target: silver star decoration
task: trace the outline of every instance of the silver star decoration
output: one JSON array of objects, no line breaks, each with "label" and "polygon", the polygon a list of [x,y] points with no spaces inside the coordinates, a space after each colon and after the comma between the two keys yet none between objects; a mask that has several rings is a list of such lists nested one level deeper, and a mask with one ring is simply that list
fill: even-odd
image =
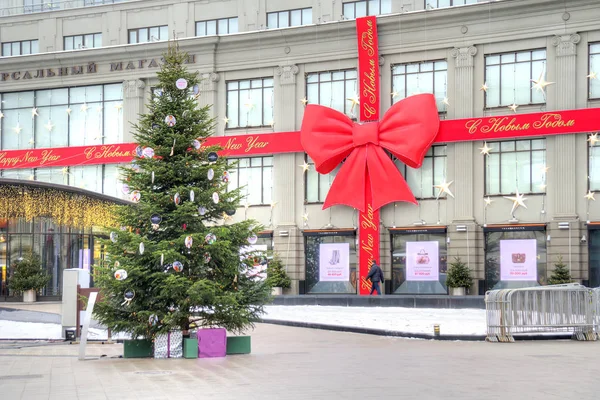
[{"label": "silver star decoration", "polygon": [[301,167],[303,171],[303,173],[304,173],[309,170],[310,165],[305,161],[304,162],[301,166],[300,164],[299,167]]},{"label": "silver star decoration", "polygon": [[487,142],[484,142],[484,147],[478,149],[482,150],[481,151],[480,153],[485,155],[489,155],[489,152],[493,149],[490,147],[488,147]]},{"label": "silver star decoration", "polygon": [[45,127],[50,133],[53,130],[54,126],[51,121],[52,120],[48,120],[48,122],[45,126]]},{"label": "silver star decoration", "polygon": [[87,113],[87,111],[89,108],[89,106],[85,103],[81,105],[80,110],[83,113]]},{"label": "silver star decoration", "polygon": [[14,130],[16,134],[20,134],[21,130],[22,132],[22,127],[20,127],[20,124],[18,124],[12,129]]},{"label": "silver star decoration", "polygon": [[454,182],[452,181],[448,182],[444,179],[442,183],[432,186],[435,188],[439,189],[439,191],[435,199],[439,199],[441,195],[445,193],[453,198],[455,197],[449,188],[449,186]]},{"label": "silver star decoration", "polygon": [[32,119],[36,117],[34,116],[39,116],[38,112],[38,108],[34,108],[36,107],[32,108],[31,112],[32,116]]},{"label": "silver star decoration", "polygon": [[527,207],[524,202],[527,199],[523,197],[525,195],[519,193],[517,188],[515,196],[504,196],[504,198],[513,201],[513,205],[511,211],[511,215],[513,214],[516,209],[520,206],[521,206],[527,209]]},{"label": "silver star decoration", "polygon": [[595,201],[594,194],[595,196],[594,192],[590,191],[588,191],[588,193],[584,196],[588,201],[591,200]]},{"label": "silver star decoration", "polygon": [[114,107],[116,109],[118,110],[116,111],[121,111],[123,107],[123,104],[121,103],[117,103],[119,104],[115,104]]},{"label": "silver star decoration", "polygon": [[66,110],[67,114],[70,115],[72,111],[72,110],[69,106]]},{"label": "silver star decoration", "polygon": [[488,197],[484,199],[485,205],[486,207],[491,205],[491,204],[493,201],[489,196]]}]

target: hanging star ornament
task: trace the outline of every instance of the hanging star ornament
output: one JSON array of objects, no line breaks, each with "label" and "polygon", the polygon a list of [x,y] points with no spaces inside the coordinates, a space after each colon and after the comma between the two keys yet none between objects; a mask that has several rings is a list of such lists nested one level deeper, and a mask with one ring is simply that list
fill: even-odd
[{"label": "hanging star ornament", "polygon": [[299,101],[305,106],[307,105],[308,101],[306,97],[303,98]]},{"label": "hanging star ornament", "polygon": [[444,179],[442,183],[432,186],[435,188],[439,189],[439,191],[435,199],[439,199],[442,194],[446,194],[454,198],[454,196],[449,187],[453,182],[453,181],[448,182]]},{"label": "hanging star ornament", "polygon": [[541,169],[543,173],[547,173],[549,171],[550,167],[546,166],[542,167]]},{"label": "hanging star ornament", "polygon": [[485,155],[489,155],[489,152],[493,149],[490,147],[488,147],[487,142],[484,142],[484,146],[482,148],[478,148],[481,150],[480,153],[481,154]]},{"label": "hanging star ornament", "polygon": [[69,173],[68,168],[69,167],[63,167],[61,171],[63,175],[67,175]]},{"label": "hanging star ornament", "polygon": [[66,110],[67,114],[70,115],[72,111],[72,110],[69,106]]},{"label": "hanging star ornament", "polygon": [[537,80],[531,80],[534,84],[531,89],[535,88],[535,89],[543,92],[547,86],[554,84],[556,82],[550,82],[546,81],[543,76],[545,74],[542,72]]},{"label": "hanging star ornament", "polygon": [[52,120],[48,120],[48,122],[45,126],[45,127],[50,133],[53,130],[54,126],[51,121]]},{"label": "hanging star ornament", "polygon": [[123,107],[123,104],[122,103],[118,103],[114,105],[114,108],[118,110],[116,111],[121,111]]},{"label": "hanging star ornament", "polygon": [[244,206],[247,211],[250,206],[249,202],[246,202]]},{"label": "hanging star ornament", "polygon": [[16,134],[20,134],[21,130],[22,132],[22,127],[20,127],[20,124],[18,124],[12,129],[14,130]]},{"label": "hanging star ornament", "polygon": [[34,139],[32,138],[29,140],[29,144],[32,145],[35,143]]},{"label": "hanging star ornament", "polygon": [[595,201],[595,197],[593,196],[595,196],[594,192],[590,191],[588,191],[588,193],[584,196],[588,201],[591,200]]},{"label": "hanging star ornament", "polygon": [[485,83],[481,86],[480,90],[486,92],[487,92],[487,91],[489,88],[486,82],[483,82]]},{"label": "hanging star ornament", "polygon": [[589,136],[588,141],[592,147],[593,146],[600,140],[598,137],[598,133],[594,133]]},{"label": "hanging star ornament", "polygon": [[393,99],[398,96],[399,93],[395,91],[391,92],[390,95],[392,96],[392,100]]},{"label": "hanging star ornament", "polygon": [[81,105],[80,110],[82,113],[86,113],[89,108],[89,106],[85,103]]},{"label": "hanging star ornament", "polygon": [[511,211],[511,215],[513,214],[516,209],[520,206],[521,206],[527,209],[527,207],[524,202],[527,199],[523,197],[525,195],[519,193],[517,188],[515,196],[504,196],[504,198],[513,201],[513,205]]},{"label": "hanging star ornament", "polygon": [[301,167],[303,171],[303,173],[307,172],[309,169],[310,166],[305,160],[304,163],[301,165],[298,166]]},{"label": "hanging star ornament", "polygon": [[597,73],[592,71],[588,76],[587,74],[587,78],[591,79],[592,80],[597,79]]},{"label": "hanging star ornament", "polygon": [[309,214],[308,213],[304,213],[303,216],[302,215],[304,221],[308,221],[309,217]]},{"label": "hanging star ornament", "polygon": [[1,111],[0,114],[0,119],[4,118],[4,115]]},{"label": "hanging star ornament", "polygon": [[351,111],[353,111],[355,106],[358,105],[359,105],[360,101],[357,95],[355,95],[352,97],[347,99],[348,102],[349,100],[352,104],[351,107]]},{"label": "hanging star ornament", "polygon": [[444,99],[442,101],[443,104],[447,106],[449,106],[449,99],[446,97],[444,97]]},{"label": "hanging star ornament", "polygon": [[224,123],[227,124],[229,123],[229,118],[225,117],[226,118],[223,118]]},{"label": "hanging star ornament", "polygon": [[493,201],[489,196],[486,198],[484,198],[485,206],[490,206]]},{"label": "hanging star ornament", "polygon": [[272,202],[270,206],[271,206],[272,209],[275,208],[275,207],[278,202],[274,201],[276,202]]},{"label": "hanging star ornament", "polygon": [[34,116],[39,116],[38,112],[38,108],[33,107],[31,111],[32,119],[36,117]]},{"label": "hanging star ornament", "polygon": [[512,111],[516,113],[516,111],[519,106],[514,103],[511,105],[507,107]]},{"label": "hanging star ornament", "polygon": [[98,105],[96,109],[96,110],[99,114],[101,112],[103,108],[102,105]]}]

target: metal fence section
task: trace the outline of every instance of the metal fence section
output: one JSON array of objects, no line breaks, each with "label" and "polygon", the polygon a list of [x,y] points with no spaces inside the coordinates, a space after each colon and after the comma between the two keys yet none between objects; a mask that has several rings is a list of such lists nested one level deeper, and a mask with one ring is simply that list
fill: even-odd
[{"label": "metal fence section", "polygon": [[516,289],[505,289],[488,291],[485,295],[487,327],[487,341],[496,342],[514,342],[514,334],[541,334],[572,333],[574,339],[585,341],[595,341],[599,338],[600,316],[600,290],[587,288],[578,284],[558,285]]}]

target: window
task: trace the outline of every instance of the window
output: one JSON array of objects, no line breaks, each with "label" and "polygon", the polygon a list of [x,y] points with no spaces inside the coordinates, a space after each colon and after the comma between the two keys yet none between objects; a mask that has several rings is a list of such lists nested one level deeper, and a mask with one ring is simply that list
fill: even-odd
[{"label": "window", "polygon": [[589,190],[594,191],[600,191],[600,145],[596,145],[589,142],[589,163],[588,167],[589,171]]},{"label": "window", "polygon": [[399,160],[394,158],[394,162],[406,180],[415,198],[420,199],[435,198],[438,194],[439,190],[432,187],[441,183],[446,177],[446,171],[447,149],[446,145],[432,146],[427,152],[423,162],[421,168],[415,169],[408,167]]},{"label": "window", "polygon": [[[0,121],[1,134],[0,149],[7,150],[77,146],[116,143],[123,143],[123,121],[122,102],[123,96],[121,84],[101,85],[6,93],[1,95],[0,111],[5,115]],[[37,115],[32,118],[32,112],[35,107]]]},{"label": "window", "polygon": [[[600,43],[594,43],[589,45],[589,73],[592,76],[600,75]],[[598,76],[596,79],[588,79],[589,85],[589,98],[592,99],[600,98],[600,80]]]},{"label": "window", "polygon": [[229,170],[230,178],[228,186],[229,190],[241,189],[241,193],[245,196],[245,202],[251,205],[256,205],[271,204],[272,200],[273,178],[273,156],[258,157],[235,159],[229,159],[230,168]]},{"label": "window", "polygon": [[486,180],[486,195],[514,194],[517,188],[520,193],[545,193],[546,163],[546,144],[545,139],[533,139],[531,140],[523,140],[488,143],[491,150],[485,158]]},{"label": "window", "polygon": [[476,4],[478,0],[425,0],[425,9],[432,8],[439,8],[456,6],[463,5],[472,4]]},{"label": "window", "polygon": [[434,94],[439,112],[446,112],[446,105],[445,101],[447,92],[447,60],[394,65],[392,67],[392,102],[394,103],[409,96],[420,93],[430,93]]},{"label": "window", "polygon": [[253,127],[267,126],[273,122],[273,78],[262,78],[260,79],[233,81],[227,82],[227,121],[226,128]]},{"label": "window", "polygon": [[95,33],[97,34],[92,34],[69,36],[64,36],[64,50],[74,50],[90,48],[98,48],[102,47],[102,33]]},{"label": "window", "polygon": [[168,26],[157,26],[159,27],[154,27],[133,29],[129,30],[129,44],[140,43],[155,42],[160,41],[164,41],[168,40]]},{"label": "window", "polygon": [[346,19],[353,19],[370,15],[375,15],[388,14],[392,12],[391,8],[392,0],[371,0],[367,1],[363,1],[347,2],[343,3],[343,14]]},{"label": "window", "polygon": [[60,9],[60,4],[54,3],[48,1],[40,0],[24,0],[24,13],[32,13],[37,12],[50,11]]},{"label": "window", "polygon": [[39,44],[38,40],[25,40],[27,41],[10,42],[2,43],[2,56],[13,56],[33,54],[39,54]]},{"label": "window", "polygon": [[521,105],[526,104],[540,104],[545,103],[544,92],[533,88],[531,81],[545,78],[546,68],[546,50],[537,50],[491,55],[486,55],[485,60],[486,67],[485,74],[485,80],[488,87],[485,99],[486,107],[492,107],[507,106],[513,104]]},{"label": "window", "polygon": [[339,166],[329,173],[330,174],[323,175],[317,172],[315,168],[314,162],[307,154],[305,157],[310,169],[306,170],[305,183],[305,200],[309,203],[322,203],[324,202],[332,183],[340,167]]},{"label": "window", "polygon": [[129,0],[84,0],[84,6],[104,5],[105,4],[113,4],[123,2]]},{"label": "window", "polygon": [[225,34],[236,33],[238,32],[238,20],[237,16],[232,18],[227,18],[221,19],[196,22],[196,36],[223,35]]},{"label": "window", "polygon": [[312,8],[305,8],[303,9],[299,9],[284,11],[267,13],[267,25],[268,29],[290,27],[296,26],[307,25],[312,24]]},{"label": "window", "polygon": [[347,99],[357,96],[358,91],[357,84],[357,74],[356,70],[344,70],[342,71],[335,71],[312,73],[306,74],[306,98],[309,103],[323,105],[354,117],[358,114],[357,106]]}]

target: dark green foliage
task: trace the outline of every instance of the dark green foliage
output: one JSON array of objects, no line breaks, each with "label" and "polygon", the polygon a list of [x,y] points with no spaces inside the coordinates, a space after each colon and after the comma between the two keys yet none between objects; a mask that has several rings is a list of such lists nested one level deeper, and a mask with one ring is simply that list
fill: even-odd
[{"label": "dark green foliage", "polygon": [[[112,231],[119,235],[115,243],[107,239],[104,243],[108,255],[95,280],[105,298],[96,306],[95,313],[99,321],[113,330],[131,333],[135,337],[152,337],[157,333],[175,329],[188,330],[192,324],[199,327],[219,326],[234,332],[244,331],[262,314],[264,304],[270,299],[270,287],[265,283],[248,279],[243,271],[250,266],[249,260],[240,261],[240,249],[248,245],[247,238],[262,228],[249,220],[233,224],[224,224],[224,211],[238,208],[241,198],[239,190],[227,191],[227,183],[221,179],[228,166],[227,160],[221,157],[214,163],[208,163],[208,153],[219,148],[195,149],[192,143],[196,139],[201,142],[212,134],[214,122],[209,116],[209,107],[199,108],[192,94],[194,85],[200,84],[197,74],[188,72],[183,64],[188,56],[170,47],[158,77],[162,94],[148,103],[149,114],[141,115],[136,130],[135,139],[140,146],[154,148],[155,158],[136,158],[137,172],[129,166],[121,168],[122,180],[129,185],[131,191],[138,190],[142,195],[137,205],[119,207],[116,212],[122,228]],[[128,277],[121,281],[115,279],[114,271],[118,269],[126,269]],[[134,290],[135,297],[129,305],[123,303],[126,290]],[[179,272],[166,268],[177,260],[183,264],[183,271]],[[175,84],[178,78],[186,79],[189,86],[184,90],[178,89]],[[158,227],[152,227],[151,217],[154,213],[163,217]],[[164,123],[166,115],[173,115],[177,122],[173,128]],[[216,235],[216,241],[210,245],[204,238],[210,233]],[[186,236],[193,237],[193,245],[189,250],[185,245]],[[215,179],[209,181],[207,174],[212,167]],[[215,205],[212,195],[217,192],[221,200]],[[198,206],[206,207],[206,215],[199,215]],[[182,202],[177,206],[173,198],[178,193]],[[144,242],[145,252],[140,254],[138,245]],[[195,200],[191,201],[190,190],[194,190]]]},{"label": "dark green foliage", "polygon": [[38,291],[48,284],[51,277],[42,267],[40,258],[36,253],[30,252],[13,264],[14,272],[12,277],[9,282],[9,288],[17,293],[21,293],[28,290],[33,290]]},{"label": "dark green foliage", "polygon": [[459,258],[461,257],[455,257],[454,261],[450,263],[447,273],[446,286],[453,288],[462,288],[460,287],[468,288],[472,285],[473,279],[471,276],[469,267]]},{"label": "dark green foliage", "polygon": [[551,285],[563,284],[572,282],[572,278],[568,266],[564,263],[561,255],[559,255],[556,262],[554,271],[553,272],[548,280],[548,284]]},{"label": "dark green foliage", "polygon": [[272,287],[280,287],[286,289],[291,288],[291,280],[288,276],[281,260],[276,254],[273,258],[269,261],[267,269],[267,284]]}]

